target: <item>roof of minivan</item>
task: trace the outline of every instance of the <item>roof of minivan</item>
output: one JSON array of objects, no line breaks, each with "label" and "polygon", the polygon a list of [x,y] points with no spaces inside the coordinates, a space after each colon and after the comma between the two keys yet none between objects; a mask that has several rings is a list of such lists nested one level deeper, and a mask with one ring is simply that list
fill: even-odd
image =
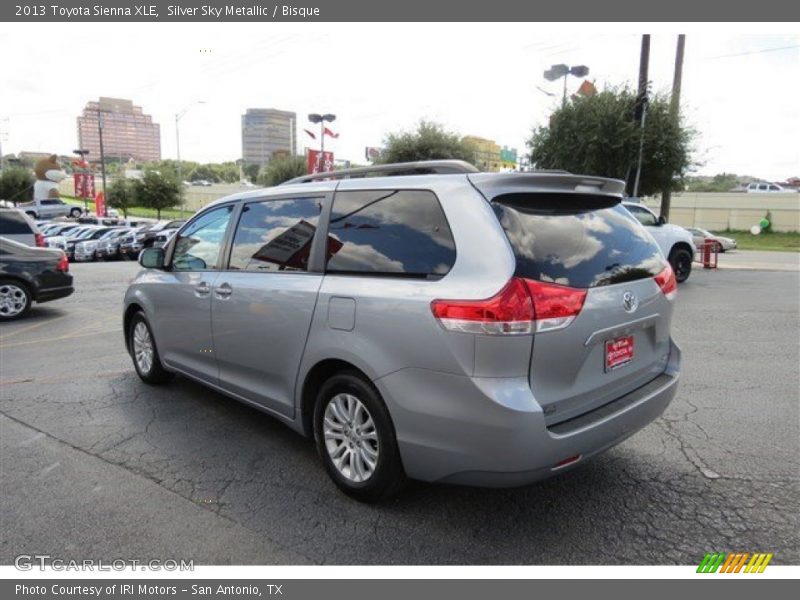
[{"label": "roof of minivan", "polygon": [[299,191],[311,194],[331,192],[341,185],[348,190],[358,187],[384,187],[391,184],[417,187],[436,184],[457,179],[467,181],[489,200],[502,194],[549,192],[595,194],[619,197],[624,193],[625,182],[620,180],[592,176],[576,175],[564,172],[533,172],[493,173],[471,172],[472,173],[396,175],[364,178],[348,178],[297,183],[287,183],[277,186],[238,192],[209,203],[204,209],[227,202],[251,199],[264,198],[295,194]]}]

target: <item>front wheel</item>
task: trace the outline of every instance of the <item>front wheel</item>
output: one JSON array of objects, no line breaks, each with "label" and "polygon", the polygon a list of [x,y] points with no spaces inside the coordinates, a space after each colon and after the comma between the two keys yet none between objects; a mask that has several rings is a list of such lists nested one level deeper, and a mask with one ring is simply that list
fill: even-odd
[{"label": "front wheel", "polygon": [[690,275],[692,267],[692,253],[688,250],[684,248],[674,248],[670,254],[669,258],[669,262],[675,274],[676,279],[678,283],[682,283],[688,279]]},{"label": "front wheel", "polygon": [[25,315],[30,309],[32,301],[32,296],[30,291],[24,283],[13,280],[0,280],[0,321],[8,321],[19,318]]},{"label": "front wheel", "polygon": [[318,394],[314,414],[314,431],[317,448],[328,474],[341,491],[360,501],[371,503],[385,499],[395,494],[402,488],[406,481],[393,426],[389,413],[379,394],[369,381],[354,372],[345,372],[333,376],[322,386]]},{"label": "front wheel", "polygon": [[80,217],[83,213],[82,209],[78,208],[74,208],[70,210],[69,216],[72,218],[76,219]]},{"label": "front wheel", "polygon": [[160,359],[150,327],[143,313],[139,312],[132,318],[129,330],[129,347],[136,372],[145,383],[156,385],[167,383],[173,378],[173,374],[165,370],[161,364]]}]

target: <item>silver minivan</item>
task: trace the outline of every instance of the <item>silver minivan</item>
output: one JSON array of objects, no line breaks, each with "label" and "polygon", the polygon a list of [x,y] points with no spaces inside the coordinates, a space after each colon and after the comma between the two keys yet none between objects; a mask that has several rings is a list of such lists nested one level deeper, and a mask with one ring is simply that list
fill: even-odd
[{"label": "silver minivan", "polygon": [[658,417],[676,393],[681,355],[669,332],[677,286],[673,272],[649,234],[620,206],[624,182],[562,173],[482,173],[456,160],[369,167],[303,177],[274,188],[239,193],[210,204],[184,225],[165,248],[144,249],[139,259],[144,268],[129,287],[124,304],[124,339],[138,375],[147,383],[166,383],[177,372],[274,416],[314,440],[327,472],[340,489],[362,501],[376,501],[395,493],[407,479],[485,486],[523,485],[570,469],[628,437]]}]

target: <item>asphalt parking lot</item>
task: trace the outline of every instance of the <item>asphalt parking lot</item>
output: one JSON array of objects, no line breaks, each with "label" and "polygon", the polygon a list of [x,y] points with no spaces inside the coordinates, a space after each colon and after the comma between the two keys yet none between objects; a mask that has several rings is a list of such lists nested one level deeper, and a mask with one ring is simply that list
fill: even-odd
[{"label": "asphalt parking lot", "polygon": [[71,298],[34,308],[29,318],[0,326],[0,522],[0,563],[9,565],[17,554],[43,553],[66,559],[104,558],[193,559],[200,564],[697,564],[707,550],[774,552],[773,564],[797,564],[800,485],[800,272],[743,270],[697,271],[679,291],[673,334],[684,352],[683,380],[677,397],[660,420],[606,454],[560,477],[522,489],[494,490],[415,484],[399,498],[378,506],[364,506],[340,494],[324,474],[310,443],[267,416],[180,377],[167,387],[150,388],[137,379],[122,341],[120,309],[124,289],[139,267],[134,262],[73,265],[77,291]]}]

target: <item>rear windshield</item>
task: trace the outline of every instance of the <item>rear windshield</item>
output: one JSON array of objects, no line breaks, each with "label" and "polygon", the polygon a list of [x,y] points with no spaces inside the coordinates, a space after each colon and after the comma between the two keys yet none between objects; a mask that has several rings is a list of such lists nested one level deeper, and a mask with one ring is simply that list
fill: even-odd
[{"label": "rear windshield", "polygon": [[521,277],[579,288],[588,288],[625,282],[654,276],[664,268],[666,263],[657,246],[646,231],[615,199],[582,194],[507,194],[493,200],[492,205],[516,256],[516,274]]},{"label": "rear windshield", "polygon": [[31,234],[33,230],[23,213],[15,211],[0,211],[0,235]]}]

